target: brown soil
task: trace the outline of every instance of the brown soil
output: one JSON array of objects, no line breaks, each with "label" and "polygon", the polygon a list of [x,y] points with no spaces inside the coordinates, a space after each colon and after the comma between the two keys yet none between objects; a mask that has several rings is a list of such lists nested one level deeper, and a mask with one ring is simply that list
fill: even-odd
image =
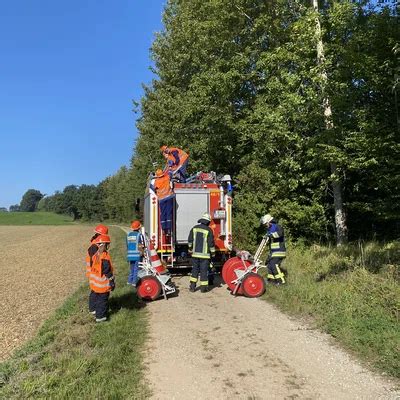
[{"label": "brown soil", "polygon": [[40,326],[50,315],[53,311],[63,303],[66,297],[74,292],[85,279],[85,252],[92,232],[91,228],[83,226],[0,226],[0,243],[2,243],[2,254],[0,258],[0,268],[3,287],[1,295],[0,320],[0,361],[4,360],[19,346],[34,336]]}]

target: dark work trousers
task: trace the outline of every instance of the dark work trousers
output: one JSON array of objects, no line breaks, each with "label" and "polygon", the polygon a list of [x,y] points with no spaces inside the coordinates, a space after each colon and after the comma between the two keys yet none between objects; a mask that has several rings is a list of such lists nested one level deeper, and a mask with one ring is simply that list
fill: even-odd
[{"label": "dark work trousers", "polygon": [[105,293],[97,293],[93,291],[91,291],[89,298],[89,310],[92,311],[96,311],[96,319],[100,318],[107,317],[108,307],[109,292]]},{"label": "dark work trousers", "polygon": [[164,199],[159,200],[160,212],[160,218],[161,226],[164,232],[169,233],[170,233],[172,229],[173,211],[174,202],[174,198],[175,197],[171,196]]},{"label": "dark work trousers", "polygon": [[282,263],[283,257],[273,257],[268,260],[268,278],[272,279],[279,283],[285,283],[285,280],[284,275],[280,268],[280,264]]},{"label": "dark work trousers", "polygon": [[192,258],[192,268],[191,277],[190,281],[195,283],[197,281],[199,273],[200,273],[200,285],[203,286],[208,285],[208,272],[210,260],[208,259],[196,258]]},{"label": "dark work trousers", "polygon": [[96,300],[96,294],[92,289],[89,296],[89,311],[92,312],[96,310],[95,308]]}]

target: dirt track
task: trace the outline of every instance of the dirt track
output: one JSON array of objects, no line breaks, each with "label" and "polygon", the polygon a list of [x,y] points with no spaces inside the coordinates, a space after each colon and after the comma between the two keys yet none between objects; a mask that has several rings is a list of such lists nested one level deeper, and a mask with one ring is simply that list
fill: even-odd
[{"label": "dirt track", "polygon": [[147,363],[149,370],[148,377],[156,399],[316,399],[400,399],[400,391],[395,392],[391,384],[380,376],[368,371],[332,343],[331,338],[289,318],[264,301],[231,296],[225,286],[219,287],[206,294],[188,292],[188,277],[174,278],[180,288],[179,296],[168,300],[159,300],[149,304],[151,337],[148,342]]},{"label": "dirt track", "polygon": [[[335,399],[400,399],[400,392],[393,389],[394,384],[362,367],[344,352],[333,345],[330,337],[311,329],[297,321],[289,318],[262,300],[231,296],[225,285],[215,288],[206,294],[188,292],[188,277],[173,277],[180,290],[178,297],[148,303],[146,308],[150,315],[150,335],[146,352],[147,378],[153,390],[155,399]],[[0,260],[3,284],[2,303],[0,310],[0,360],[4,359],[34,334],[42,323],[84,280],[84,255],[91,228],[79,226],[63,226],[59,227],[0,227],[0,239],[3,246],[3,254]],[[25,253],[20,252],[24,243]]]},{"label": "dirt track", "polygon": [[68,295],[74,292],[84,279],[84,262],[85,252],[91,233],[91,228],[82,226],[36,226],[16,227],[0,226],[0,241],[2,245],[2,255],[0,259],[0,266],[2,285],[0,316],[0,361],[4,360],[15,349],[32,337],[40,326],[65,299]]}]

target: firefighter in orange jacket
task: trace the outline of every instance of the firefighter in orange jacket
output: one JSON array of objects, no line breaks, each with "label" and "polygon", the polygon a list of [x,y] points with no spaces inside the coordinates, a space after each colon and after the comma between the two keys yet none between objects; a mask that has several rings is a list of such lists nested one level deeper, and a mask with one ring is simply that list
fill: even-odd
[{"label": "firefighter in orange jacket", "polygon": [[165,159],[167,164],[165,169],[169,174],[171,179],[175,176],[179,182],[185,182],[186,178],[186,171],[188,164],[189,155],[181,149],[176,147],[169,147],[164,145],[160,149]]},{"label": "firefighter in orange jacket", "polygon": [[100,224],[96,226],[94,230],[94,234],[90,240],[90,245],[87,251],[86,260],[86,276],[89,277],[90,272],[91,268],[92,260],[93,255],[97,252],[98,248],[97,244],[95,243],[94,242],[97,237],[101,235],[107,235],[108,233],[108,227],[104,225]]},{"label": "firefighter in orange jacket", "polygon": [[[101,235],[107,235],[108,233],[108,227],[104,225],[100,224],[96,226],[94,230],[94,234],[90,240],[90,245],[87,251],[86,258],[86,277],[88,277],[89,278],[91,270],[92,264],[92,257],[96,254],[98,250],[98,246],[95,242],[96,239]],[[91,314],[95,314],[95,310],[92,306],[93,302],[91,299],[92,293],[91,293],[89,297],[89,311]]]},{"label": "firefighter in orange jacket", "polygon": [[110,256],[108,250],[110,242],[110,237],[107,235],[99,235],[94,241],[98,247],[98,251],[92,256],[92,264],[89,281],[91,292],[89,299],[90,299],[90,308],[95,310],[96,322],[103,322],[107,320],[108,304],[109,294],[115,287],[114,273]]},{"label": "firefighter in orange jacket", "polygon": [[162,230],[169,235],[172,229],[173,205],[174,193],[172,187],[170,177],[168,173],[164,172],[160,169],[158,169],[155,174],[155,177],[152,181],[150,187],[156,194],[158,198],[160,209],[160,219]]}]

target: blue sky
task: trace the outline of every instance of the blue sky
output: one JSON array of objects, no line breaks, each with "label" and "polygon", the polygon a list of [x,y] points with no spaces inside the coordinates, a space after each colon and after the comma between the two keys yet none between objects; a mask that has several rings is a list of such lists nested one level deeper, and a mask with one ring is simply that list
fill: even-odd
[{"label": "blue sky", "polygon": [[47,194],[52,194],[70,184],[96,184],[108,176],[114,174],[123,164],[128,166],[137,132],[135,126],[136,115],[132,113],[132,99],[139,100],[142,95],[142,83],[149,83],[153,76],[149,70],[151,64],[149,49],[156,33],[162,29],[162,12],[166,0],[124,0],[112,1],[98,0],[42,1],[24,0],[0,0],[0,166],[1,175],[0,208],[19,203],[26,190],[33,188]]}]

